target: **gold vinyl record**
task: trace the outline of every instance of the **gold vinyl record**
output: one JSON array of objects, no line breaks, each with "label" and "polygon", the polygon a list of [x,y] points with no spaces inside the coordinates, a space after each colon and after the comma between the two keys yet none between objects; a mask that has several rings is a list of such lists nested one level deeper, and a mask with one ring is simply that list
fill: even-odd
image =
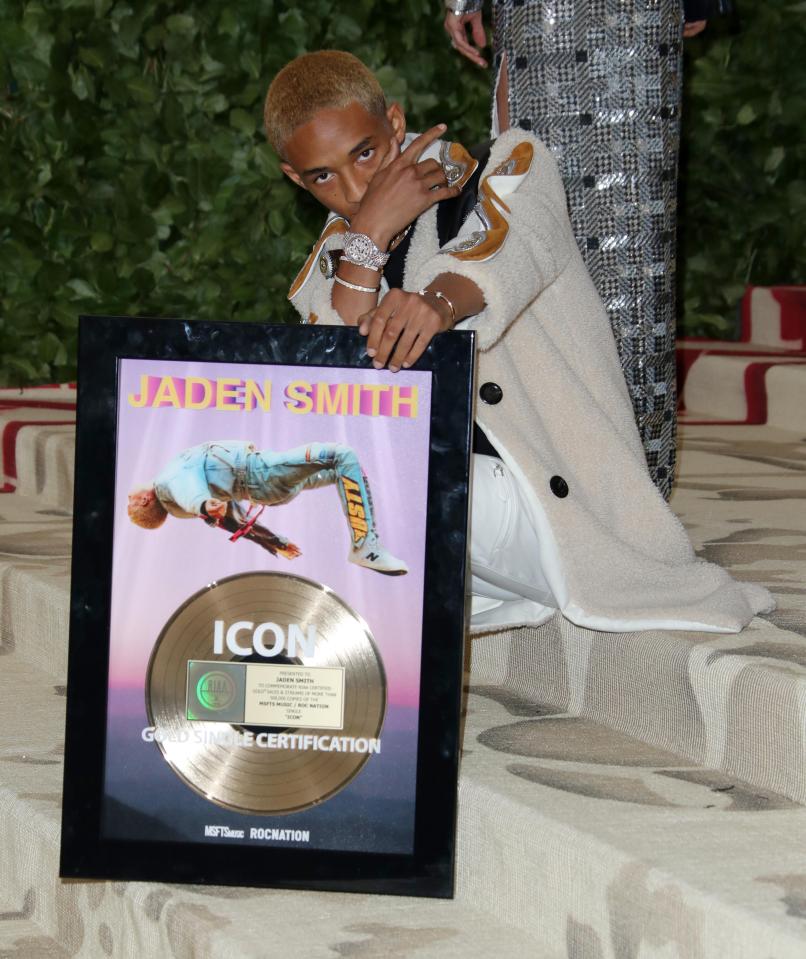
[{"label": "gold vinyl record", "polygon": [[190,597],[166,623],[151,654],[146,683],[146,707],[159,747],[175,773],[193,789],[219,806],[254,814],[278,814],[302,811],[331,797],[351,781],[377,749],[386,707],[386,679],[382,660],[366,623],[327,586],[297,576],[267,572],[238,574],[209,585]]}]

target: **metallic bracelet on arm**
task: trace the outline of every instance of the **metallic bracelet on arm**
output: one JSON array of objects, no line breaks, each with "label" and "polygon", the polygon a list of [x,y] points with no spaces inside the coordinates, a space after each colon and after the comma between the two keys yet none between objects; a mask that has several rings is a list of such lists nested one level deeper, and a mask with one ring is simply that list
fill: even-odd
[{"label": "metallic bracelet on arm", "polygon": [[432,296],[445,302],[448,306],[451,312],[451,326],[455,326],[457,319],[456,311],[452,302],[442,291],[426,289],[417,290],[418,295],[425,297],[426,296]]},{"label": "metallic bracelet on arm", "polygon": [[468,14],[473,14],[482,10],[483,0],[444,0],[444,8],[456,16],[462,16]]},{"label": "metallic bracelet on arm", "polygon": [[374,287],[369,287],[353,283],[343,279],[335,274],[333,278],[336,283],[353,291],[369,294],[373,294],[378,293],[380,286]]}]

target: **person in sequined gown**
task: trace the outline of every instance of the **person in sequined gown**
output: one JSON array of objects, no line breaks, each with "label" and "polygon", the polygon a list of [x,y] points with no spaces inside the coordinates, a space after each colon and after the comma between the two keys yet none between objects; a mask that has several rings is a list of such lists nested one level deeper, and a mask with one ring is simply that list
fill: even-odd
[{"label": "person in sequined gown", "polygon": [[[704,29],[708,0],[686,0],[685,22],[680,0],[493,0],[493,135],[513,126],[533,131],[556,156],[566,188],[573,231],[592,277],[608,311],[653,480],[668,499],[673,483],[676,441],[675,292],[676,195],[681,93],[681,39]],[[446,0],[445,28],[455,48],[481,67],[487,65],[481,50],[486,44],[480,0]]]}]

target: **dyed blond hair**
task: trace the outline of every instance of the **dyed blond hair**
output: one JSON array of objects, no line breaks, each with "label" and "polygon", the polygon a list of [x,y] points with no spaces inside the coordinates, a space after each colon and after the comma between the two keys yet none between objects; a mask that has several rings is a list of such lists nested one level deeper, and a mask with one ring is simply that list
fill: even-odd
[{"label": "dyed blond hair", "polygon": [[[164,523],[168,512],[155,494],[145,505],[128,506],[128,515],[131,521],[141,528],[148,529],[156,529]],[[131,494],[147,492],[154,492],[153,487],[143,486],[131,490]]]},{"label": "dyed blond hair", "polygon": [[295,130],[309,121],[321,108],[341,109],[356,101],[369,112],[382,117],[386,110],[384,94],[375,76],[357,57],[342,51],[324,50],[301,55],[287,64],[275,77],[269,88],[264,105],[264,124],[267,137],[276,151],[282,156],[285,145]]}]

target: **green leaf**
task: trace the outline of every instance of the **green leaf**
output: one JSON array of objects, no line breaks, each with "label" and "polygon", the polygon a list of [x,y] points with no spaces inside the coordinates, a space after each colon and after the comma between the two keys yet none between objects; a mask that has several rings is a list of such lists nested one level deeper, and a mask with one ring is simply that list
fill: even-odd
[{"label": "green leaf", "polygon": [[66,285],[74,291],[76,299],[98,299],[98,293],[92,286],[83,279],[79,278],[74,278],[68,281]]},{"label": "green leaf", "polygon": [[747,125],[753,122],[756,118],[757,114],[753,106],[749,103],[743,105],[739,110],[736,116],[737,122],[741,125]]},{"label": "green leaf", "polygon": [[775,172],[784,160],[786,153],[785,149],[779,145],[771,149],[768,154],[764,164],[764,171],[770,173]]},{"label": "green leaf", "polygon": [[236,108],[230,112],[229,117],[230,125],[234,128],[247,135],[252,136],[256,128],[256,121],[254,116],[241,108]]},{"label": "green leaf", "polygon": [[78,56],[81,61],[91,67],[98,69],[104,69],[106,65],[106,61],[101,51],[95,48],[84,47],[80,47],[78,51]]},{"label": "green leaf", "polygon": [[107,252],[113,248],[114,244],[114,239],[111,234],[104,232],[98,232],[93,234],[90,240],[91,248],[96,252],[102,253]]},{"label": "green leaf", "polygon": [[69,69],[72,90],[75,96],[81,101],[94,98],[95,92],[95,87],[94,82],[91,76],[84,66]]},{"label": "green leaf", "polygon": [[126,85],[129,92],[136,101],[143,104],[153,104],[157,97],[157,91],[154,83],[147,76],[135,76],[126,81]]},{"label": "green leaf", "polygon": [[193,16],[186,14],[175,14],[168,17],[165,22],[165,26],[170,33],[185,34],[191,34],[195,32],[196,26]]},{"label": "green leaf", "polygon": [[213,114],[221,113],[227,109],[229,105],[227,98],[222,93],[216,93],[204,99],[203,104],[203,109],[207,112]]}]

